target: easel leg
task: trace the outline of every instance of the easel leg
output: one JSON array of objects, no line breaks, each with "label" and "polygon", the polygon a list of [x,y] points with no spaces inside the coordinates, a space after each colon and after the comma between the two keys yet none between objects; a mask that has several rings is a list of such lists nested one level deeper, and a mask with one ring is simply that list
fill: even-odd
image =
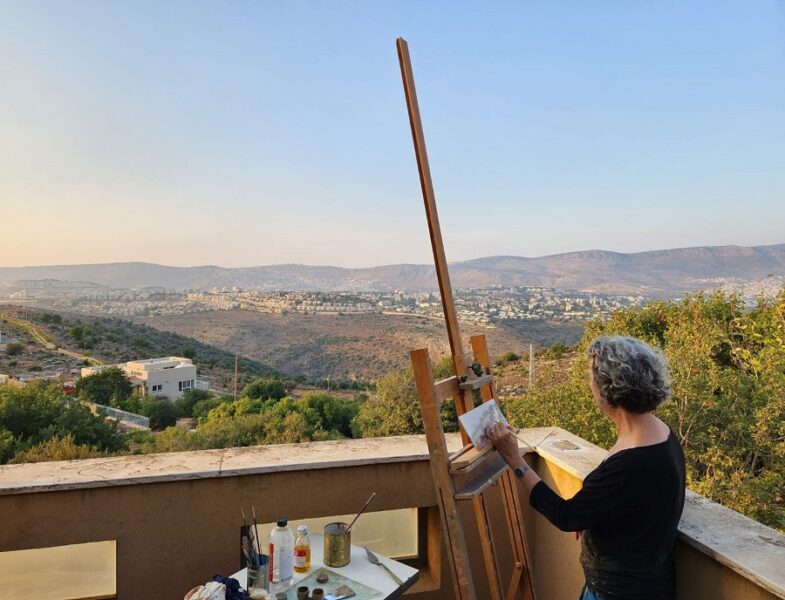
[{"label": "easel leg", "polygon": [[488,516],[487,507],[485,503],[484,494],[480,494],[472,499],[472,501],[479,532],[479,537],[484,559],[486,572],[488,575],[488,582],[491,595],[491,600],[502,600],[503,596],[502,587],[499,576],[498,560],[496,554],[493,536]]},{"label": "easel leg", "polygon": [[463,528],[458,512],[453,482],[449,472],[449,458],[441,422],[441,415],[437,404],[430,361],[427,350],[413,350],[411,357],[417,391],[420,399],[424,426],[430,457],[430,463],[438,499],[443,529],[446,539],[448,559],[453,576],[456,600],[477,600],[470,566],[468,562],[468,553]]},{"label": "easel leg", "polygon": [[[532,568],[528,550],[520,501],[518,494],[517,482],[512,472],[508,470],[499,477],[499,485],[503,501],[516,566],[507,596],[516,588],[520,589],[523,600],[534,600],[535,596],[531,574]],[[471,336],[471,343],[475,360],[481,364],[487,373],[491,375],[490,360],[485,335]],[[495,392],[492,384],[481,388],[481,395],[484,402],[495,397]],[[517,581],[517,585],[513,587],[512,583]]]}]

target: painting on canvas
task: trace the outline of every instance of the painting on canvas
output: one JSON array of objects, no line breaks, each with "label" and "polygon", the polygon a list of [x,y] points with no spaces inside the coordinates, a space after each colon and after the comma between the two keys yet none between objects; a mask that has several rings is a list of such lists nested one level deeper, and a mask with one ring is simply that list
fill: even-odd
[{"label": "painting on canvas", "polygon": [[502,423],[506,425],[508,423],[497,404],[495,400],[491,399],[459,417],[460,422],[466,432],[474,445],[478,449],[483,449],[491,443],[485,434],[485,431],[488,426],[496,423]]}]

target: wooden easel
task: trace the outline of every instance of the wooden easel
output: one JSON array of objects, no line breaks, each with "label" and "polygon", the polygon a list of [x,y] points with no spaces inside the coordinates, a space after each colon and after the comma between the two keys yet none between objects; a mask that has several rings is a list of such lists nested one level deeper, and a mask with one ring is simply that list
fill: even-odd
[{"label": "wooden easel", "polygon": [[[427,348],[410,352],[430,456],[430,461],[455,590],[455,600],[476,600],[477,596],[472,576],[462,522],[458,512],[458,501],[471,500],[477,526],[492,600],[535,600],[529,556],[515,477],[495,450],[477,451],[461,428],[463,449],[450,458],[447,449],[439,410],[441,402],[451,398],[455,403],[457,414],[461,415],[474,407],[472,390],[480,390],[483,403],[494,397],[493,379],[485,335],[471,337],[473,356],[472,365],[467,369],[443,244],[407,42],[402,38],[397,38],[397,47],[437,276],[455,371],[454,376],[438,382],[434,381]],[[501,493],[511,542],[514,562],[512,576],[505,589],[501,580],[495,541],[485,502],[485,494],[496,482]]]}]

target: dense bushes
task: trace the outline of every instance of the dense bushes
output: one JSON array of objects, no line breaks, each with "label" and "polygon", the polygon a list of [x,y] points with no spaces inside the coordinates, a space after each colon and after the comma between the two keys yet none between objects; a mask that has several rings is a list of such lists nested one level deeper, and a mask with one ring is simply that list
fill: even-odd
[{"label": "dense bushes", "polygon": [[[12,457],[21,462],[25,457],[59,456],[63,459],[74,458],[74,448],[81,447],[76,449],[77,454],[97,452],[118,452],[127,448],[125,437],[113,424],[106,423],[100,416],[93,415],[87,407],[79,403],[67,403],[59,384],[42,381],[38,381],[21,388],[4,385],[0,386],[0,463],[8,462]],[[57,454],[58,447],[63,451],[62,456]],[[53,442],[57,438],[61,442]]]},{"label": "dense bushes", "polygon": [[106,456],[108,452],[103,452],[96,447],[85,444],[76,444],[73,434],[68,434],[64,437],[53,437],[25,451],[19,451],[11,462],[16,463],[22,463],[69,460],[73,460],[89,458],[96,458]]},{"label": "dense bushes", "polygon": [[773,527],[785,530],[785,352],[785,294],[784,290],[777,299],[761,302],[751,310],[746,310],[738,298],[717,293],[709,296],[692,295],[680,302],[653,302],[639,309],[620,310],[606,321],[594,321],[588,325],[567,381],[551,386],[538,386],[526,396],[506,399],[504,404],[508,417],[517,426],[560,426],[604,447],[610,447],[615,436],[612,424],[596,410],[587,383],[587,365],[583,354],[589,342],[598,335],[612,333],[635,336],[662,348],[668,360],[672,379],[673,399],[660,407],[656,412],[677,434],[685,450],[690,488]]},{"label": "dense bushes", "polygon": [[143,445],[144,451],[151,452],[233,447],[266,444],[289,443],[319,440],[340,439],[351,435],[351,424],[358,411],[358,403],[319,392],[310,392],[297,399],[288,398],[262,400],[244,397],[234,401],[227,399],[214,399],[216,405],[203,417],[199,418],[196,430],[191,432],[179,427],[171,427],[150,439]]},{"label": "dense bushes", "polygon": [[[406,368],[383,377],[376,385],[376,394],[362,404],[353,423],[353,430],[356,437],[379,437],[423,433],[424,429],[412,368]],[[442,406],[442,420],[445,431],[457,431],[457,420],[454,404],[446,401]],[[442,379],[454,374],[451,357],[445,357],[432,366],[435,379]]]},{"label": "dense bushes", "polygon": [[243,396],[254,399],[273,399],[277,400],[286,396],[286,389],[283,383],[277,379],[257,379],[244,387],[242,394]]}]

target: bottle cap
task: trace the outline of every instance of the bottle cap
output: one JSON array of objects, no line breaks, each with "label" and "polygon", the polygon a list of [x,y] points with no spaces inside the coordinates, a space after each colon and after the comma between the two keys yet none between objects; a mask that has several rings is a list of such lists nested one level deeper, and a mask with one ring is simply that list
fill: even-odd
[{"label": "bottle cap", "polygon": [[308,529],[307,525],[303,524],[298,526],[297,530],[299,534],[308,534]]},{"label": "bottle cap", "polygon": [[288,523],[288,520],[284,517],[279,517],[277,521],[277,526],[280,527],[286,527]]}]

